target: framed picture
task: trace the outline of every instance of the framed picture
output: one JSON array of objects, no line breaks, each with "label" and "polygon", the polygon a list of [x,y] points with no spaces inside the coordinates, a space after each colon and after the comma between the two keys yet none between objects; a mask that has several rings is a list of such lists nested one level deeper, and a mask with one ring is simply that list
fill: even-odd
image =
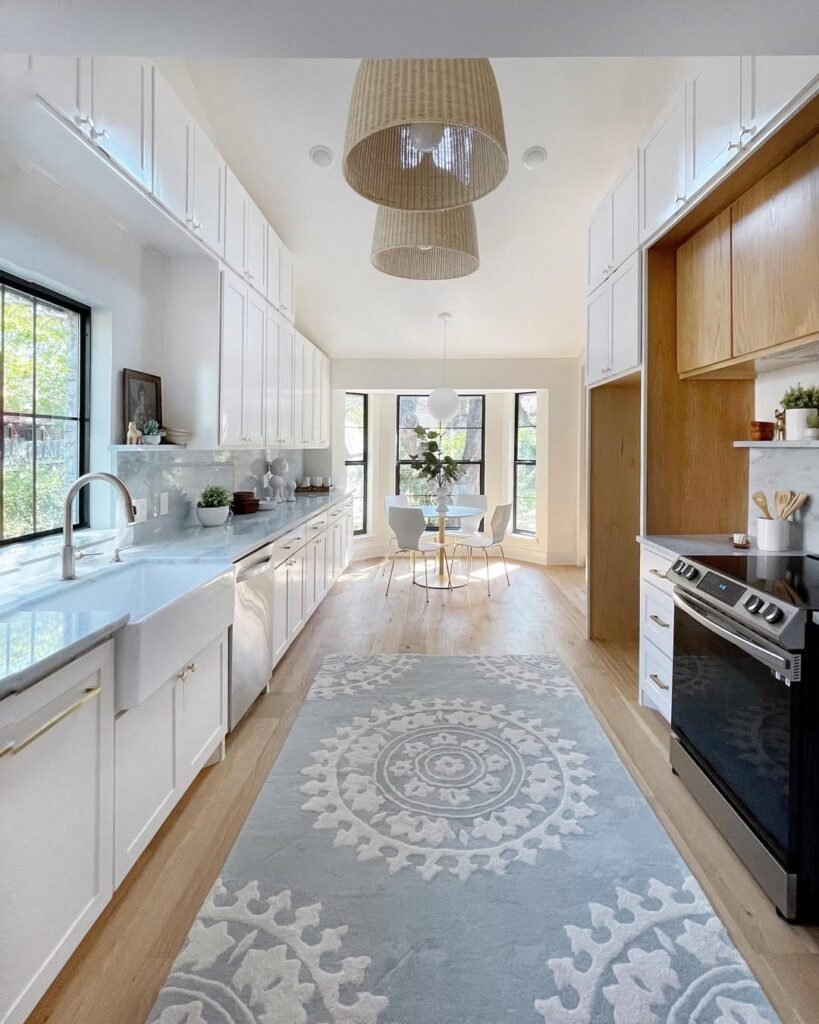
[{"label": "framed picture", "polygon": [[155,375],[124,368],[123,373],[124,399],[124,416],[126,433],[129,422],[133,421],[139,430],[143,429],[145,422],[152,419],[162,425],[162,407],[161,378]]}]

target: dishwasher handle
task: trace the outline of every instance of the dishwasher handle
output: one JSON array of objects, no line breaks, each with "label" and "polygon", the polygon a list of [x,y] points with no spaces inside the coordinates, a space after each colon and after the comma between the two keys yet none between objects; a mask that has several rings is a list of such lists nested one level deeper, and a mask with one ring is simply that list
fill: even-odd
[{"label": "dishwasher handle", "polygon": [[273,560],[272,556],[262,562],[256,564],[249,569],[238,575],[235,582],[239,585],[265,572],[272,566]]}]

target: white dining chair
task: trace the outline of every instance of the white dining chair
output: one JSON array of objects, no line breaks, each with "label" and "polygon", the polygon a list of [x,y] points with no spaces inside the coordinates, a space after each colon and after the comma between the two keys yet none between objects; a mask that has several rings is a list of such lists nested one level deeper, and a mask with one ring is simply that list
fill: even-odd
[{"label": "white dining chair", "polygon": [[408,553],[411,558],[413,579],[415,583],[415,557],[418,553],[423,556],[426,602],[429,603],[429,594],[427,554],[437,555],[442,549],[447,570],[450,591],[452,588],[450,563],[446,555],[445,545],[437,541],[421,540],[426,530],[426,519],[421,508],[392,506],[389,511],[389,521],[396,538],[396,549],[393,554],[390,572],[385,595],[389,594],[396,558],[400,553]]},{"label": "white dining chair", "polygon": [[453,539],[462,542],[467,538],[477,535],[481,522],[485,515],[487,508],[487,500],[485,495],[479,494],[458,494],[453,495],[451,501],[453,505],[477,508],[481,509],[481,513],[477,515],[460,517],[460,527],[456,530],[448,531]]},{"label": "white dining chair", "polygon": [[486,564],[488,597],[491,596],[489,565],[489,552],[492,548],[496,548],[500,551],[508,586],[511,585],[503,547],[503,542],[511,518],[512,504],[498,505],[493,514],[488,535],[476,535],[456,542],[453,549],[453,563],[459,546],[467,547],[467,574],[471,577],[472,555],[475,550],[483,550]]},{"label": "white dining chair", "polygon": [[[384,497],[384,510],[389,524],[389,519],[390,509],[394,507],[409,507],[409,501],[407,497],[403,495],[389,495]],[[388,547],[386,551],[382,565],[382,577],[386,572],[386,568],[389,561],[393,546],[396,542],[394,531],[389,540]]]}]

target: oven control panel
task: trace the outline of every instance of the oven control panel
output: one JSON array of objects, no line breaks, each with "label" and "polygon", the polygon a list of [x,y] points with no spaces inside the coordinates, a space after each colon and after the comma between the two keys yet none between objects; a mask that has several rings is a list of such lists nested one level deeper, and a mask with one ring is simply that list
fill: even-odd
[{"label": "oven control panel", "polygon": [[678,558],[668,571],[667,578],[677,586],[689,591],[717,607],[731,617],[793,649],[799,648],[803,644],[806,615],[804,611],[784,601],[778,601],[763,592],[688,559]]}]

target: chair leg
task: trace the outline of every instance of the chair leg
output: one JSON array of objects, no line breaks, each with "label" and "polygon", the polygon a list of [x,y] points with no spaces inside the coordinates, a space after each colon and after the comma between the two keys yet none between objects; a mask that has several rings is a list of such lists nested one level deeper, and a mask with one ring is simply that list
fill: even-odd
[{"label": "chair leg", "polygon": [[498,544],[497,547],[499,548],[501,555],[508,586],[511,586],[510,578],[508,572],[507,564],[506,563],[504,550],[502,544]]},{"label": "chair leg", "polygon": [[387,565],[390,559],[390,555],[393,544],[397,543],[395,537],[391,537],[388,546],[384,559],[382,563],[382,570],[381,575],[384,576],[386,572]]},{"label": "chair leg", "polygon": [[[457,548],[462,545],[458,542],[456,542],[453,548],[452,555],[451,565],[454,569],[456,563],[457,555]],[[450,569],[450,584],[451,582],[451,575],[452,569]]]},{"label": "chair leg", "polygon": [[451,564],[448,558],[445,549],[444,552],[444,558],[448,579],[448,589],[452,592],[451,569]]},{"label": "chair leg", "polygon": [[393,575],[395,565],[395,561],[400,551],[397,549],[393,555],[391,565],[389,577],[387,585],[386,592],[385,596],[388,596],[391,583]]},{"label": "chair leg", "polygon": [[491,597],[490,574],[490,569],[488,552],[488,548],[484,549],[486,567],[487,579],[487,588],[488,596]]},{"label": "chair leg", "polygon": [[426,603],[429,603],[429,595],[428,574],[427,557],[425,551],[423,554],[424,565],[425,581],[425,587]]}]

